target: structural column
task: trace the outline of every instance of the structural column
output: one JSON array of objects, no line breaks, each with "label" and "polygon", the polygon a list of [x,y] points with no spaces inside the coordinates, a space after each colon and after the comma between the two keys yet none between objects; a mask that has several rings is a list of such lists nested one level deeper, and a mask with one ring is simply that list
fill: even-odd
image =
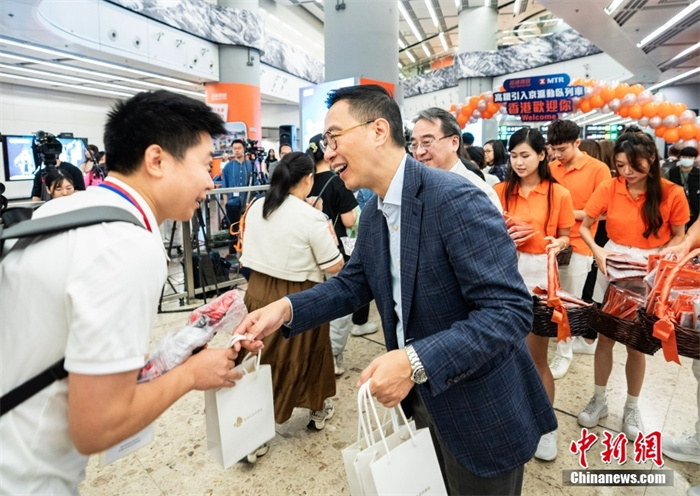
[{"label": "structural column", "polygon": [[[226,123],[244,122],[246,128],[247,138],[260,141],[262,137],[261,123],[260,66],[260,54],[258,49],[250,47],[220,44],[219,51],[220,83],[206,84],[206,102],[218,111]],[[254,14],[258,14],[258,0],[218,0],[218,6],[246,10]],[[232,125],[232,129],[239,129]]]},{"label": "structural column", "polygon": [[[463,8],[459,13],[459,53],[479,51],[493,51],[497,50],[498,13],[496,7],[483,7]],[[478,77],[474,78],[463,78],[458,81],[458,100],[463,101],[468,97],[481,95],[481,93],[494,90],[491,77]],[[496,139],[498,135],[498,126],[495,119],[480,120],[483,140],[479,145],[483,145],[483,141],[490,139]]]},{"label": "structural column", "polygon": [[325,81],[332,81],[349,77],[361,77],[390,83],[396,86],[398,82],[398,34],[399,18],[397,0],[325,0],[324,5]]}]

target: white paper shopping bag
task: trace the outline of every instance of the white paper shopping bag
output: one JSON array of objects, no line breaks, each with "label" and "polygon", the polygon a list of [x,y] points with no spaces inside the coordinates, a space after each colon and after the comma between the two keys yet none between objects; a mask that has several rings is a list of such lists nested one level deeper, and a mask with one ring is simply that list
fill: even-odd
[{"label": "white paper shopping bag", "polygon": [[269,365],[260,365],[260,354],[250,356],[234,369],[244,374],[243,378],[238,380],[235,387],[209,391],[205,391],[205,412],[207,432],[207,449],[223,467],[227,468],[239,461],[251,452],[275,436],[275,427],[271,370]]},{"label": "white paper shopping bag", "polygon": [[[393,434],[383,428],[376,429],[381,439],[377,440],[370,435],[373,418],[376,426],[381,424],[371,395],[368,381],[361,388],[358,397],[358,409],[360,413],[360,428],[365,437],[364,441],[368,448],[357,453],[353,462],[361,494],[385,496],[394,495],[447,495],[446,489],[430,434],[429,429],[416,430],[414,422],[408,422],[400,406],[395,407],[392,414],[394,421],[387,423],[394,428]],[[396,421],[396,411],[402,423]],[[363,409],[366,415],[362,415]]]}]

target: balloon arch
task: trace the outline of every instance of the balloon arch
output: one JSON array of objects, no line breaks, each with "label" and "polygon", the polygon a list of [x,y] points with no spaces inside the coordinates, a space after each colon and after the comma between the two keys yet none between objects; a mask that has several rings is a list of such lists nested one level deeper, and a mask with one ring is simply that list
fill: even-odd
[{"label": "balloon arch", "polygon": [[[571,82],[571,86],[585,86],[584,96],[572,98],[574,112],[579,111],[586,113],[597,111],[602,114],[613,113],[621,117],[635,119],[641,128],[651,128],[656,136],[679,147],[691,147],[698,148],[700,143],[700,118],[683,103],[672,103],[667,101],[663,93],[654,94],[639,84],[631,85],[624,83],[577,79]],[[462,127],[479,119],[489,119],[500,114],[507,115],[506,104],[494,102],[492,92],[486,92],[466,99],[463,104],[453,104],[449,109],[455,116]],[[502,86],[500,91],[506,91]]]}]

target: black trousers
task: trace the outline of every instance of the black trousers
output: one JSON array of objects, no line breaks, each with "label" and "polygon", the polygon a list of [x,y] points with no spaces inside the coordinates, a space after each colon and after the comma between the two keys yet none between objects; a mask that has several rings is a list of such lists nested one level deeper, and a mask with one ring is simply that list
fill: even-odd
[{"label": "black trousers", "polygon": [[459,463],[448,449],[437,430],[419,394],[414,388],[407,399],[413,412],[413,417],[417,428],[429,427],[445,483],[449,494],[454,496],[459,495],[477,496],[486,495],[510,495],[517,496],[521,494],[524,466],[519,467],[507,473],[491,478],[484,478],[470,472]]},{"label": "black trousers", "polygon": [[355,312],[352,317],[353,324],[358,325],[363,325],[368,322],[368,318],[370,309],[369,304],[368,304]]}]

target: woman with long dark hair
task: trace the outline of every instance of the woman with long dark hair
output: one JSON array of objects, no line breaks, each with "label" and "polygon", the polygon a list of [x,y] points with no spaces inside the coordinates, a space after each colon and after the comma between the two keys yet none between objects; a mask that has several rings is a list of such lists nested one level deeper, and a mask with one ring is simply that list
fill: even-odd
[{"label": "woman with long dark hair", "polygon": [[506,149],[502,141],[498,140],[490,140],[485,143],[483,148],[487,172],[489,174],[495,175],[501,182],[505,181],[508,169],[508,158]]},{"label": "woman with long dark hair", "polygon": [[[494,187],[501,200],[505,215],[524,221],[532,227],[532,234],[522,239],[517,232],[510,233],[516,244],[518,259],[518,269],[531,293],[535,286],[547,288],[547,252],[557,253],[568,246],[570,229],[575,223],[573,204],[569,191],[554,180],[549,169],[544,138],[537,129],[523,128],[510,137],[509,146],[511,167],[505,181]],[[533,360],[552,404],[554,400],[554,381],[547,360],[549,339],[530,333],[526,339]],[[553,461],[557,455],[557,431],[553,431],[542,436],[535,455],[540,460]]]},{"label": "woman with long dark hair", "polygon": [[[689,207],[682,188],[662,178],[659,158],[654,140],[635,126],[624,131],[615,144],[613,154],[618,176],[600,184],[585,206],[585,216],[580,229],[581,236],[593,252],[599,270],[592,299],[600,304],[611,281],[607,278],[606,258],[613,254],[625,254],[644,262],[649,254],[680,243],[683,237],[685,225],[689,218]],[[597,425],[600,419],[608,414],[606,388],[612,369],[614,340],[600,334],[595,352],[594,365],[595,392],[593,396],[578,417],[578,424],[590,428]],[[645,368],[645,355],[627,346],[626,376],[628,396],[624,407],[622,432],[632,441],[643,428],[638,401],[644,378]],[[597,246],[589,228],[594,220],[606,213],[606,228],[609,240],[604,247]]]},{"label": "woman with long dark hair", "polygon": [[[324,214],[307,203],[306,199],[313,186],[315,169],[312,159],[304,153],[294,152],[280,160],[271,179],[270,188],[263,200],[255,201],[250,207],[245,218],[241,264],[252,270],[244,301],[250,312],[288,295],[305,290],[324,280],[324,273],[337,273],[343,266],[343,260]],[[312,410],[309,428],[320,430],[333,415],[334,409],[330,398],[335,395],[334,363],[329,334],[328,323],[285,340],[280,333],[274,333],[264,339],[261,363],[271,364],[274,396],[275,422],[282,423],[290,418],[295,407],[302,407]],[[266,452],[264,445],[248,457],[249,462]]]}]

